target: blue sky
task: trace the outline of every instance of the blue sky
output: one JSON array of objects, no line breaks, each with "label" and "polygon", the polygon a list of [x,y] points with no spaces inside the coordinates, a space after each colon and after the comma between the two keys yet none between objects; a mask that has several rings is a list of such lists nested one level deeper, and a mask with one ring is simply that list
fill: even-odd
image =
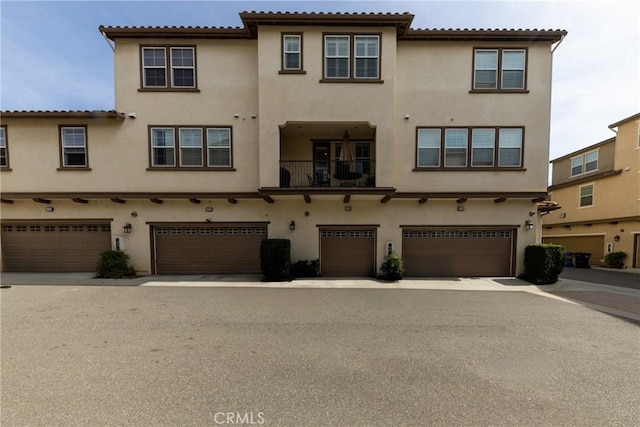
[{"label": "blue sky", "polygon": [[551,158],[556,158],[572,151],[614,136],[607,126],[640,111],[640,1],[629,0],[575,1],[571,0],[539,1],[320,1],[252,1],[14,1],[0,0],[0,85],[0,110],[83,110],[115,108],[113,84],[113,54],[98,30],[98,26],[241,26],[239,11],[407,12],[415,14],[412,28],[498,28],[565,29],[569,34],[554,54],[553,94],[551,124]]}]

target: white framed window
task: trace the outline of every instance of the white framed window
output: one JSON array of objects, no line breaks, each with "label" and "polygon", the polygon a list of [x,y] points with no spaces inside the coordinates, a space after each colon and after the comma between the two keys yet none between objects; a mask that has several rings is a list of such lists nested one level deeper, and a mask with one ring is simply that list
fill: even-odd
[{"label": "white framed window", "polygon": [[163,167],[171,166],[170,167],[175,166],[175,130],[172,128],[151,128],[152,162],[152,166]]},{"label": "white framed window", "polygon": [[350,36],[334,35],[327,35],[325,38],[325,78],[340,78],[342,79],[349,78],[350,74],[350,69],[349,65],[350,59]]},{"label": "white framed window", "polygon": [[526,89],[526,61],[527,49],[482,48],[474,49],[473,90],[504,91],[521,91]]},{"label": "white framed window", "polygon": [[593,206],[594,202],[594,184],[587,184],[589,185],[579,186],[579,207],[586,207]]},{"label": "white framed window", "polygon": [[208,166],[213,167],[231,167],[231,128],[207,128],[207,139],[208,161]]},{"label": "white framed window", "polygon": [[185,167],[203,167],[203,137],[201,128],[179,128],[180,163],[181,166]]},{"label": "white framed window", "polygon": [[439,129],[430,129],[423,128],[418,129],[417,142],[417,167],[440,167],[441,134],[443,130]]},{"label": "white framed window", "polygon": [[60,128],[62,168],[86,168],[88,165],[86,135],[86,131],[85,127],[78,126],[68,127],[62,126]]},{"label": "white framed window", "polygon": [[598,150],[594,150],[580,155],[575,157],[571,158],[571,177],[578,175],[598,170]]},{"label": "white framed window", "polygon": [[354,77],[357,78],[379,79],[379,36],[365,36],[355,35],[354,40],[355,49],[354,56]]},{"label": "white framed window", "polygon": [[142,81],[141,85],[143,89],[196,89],[196,54],[195,47],[191,46],[148,46],[146,47],[141,47]]},{"label": "white framed window", "polygon": [[522,163],[523,128],[501,128],[499,130],[498,167],[520,167]]},{"label": "white framed window", "polygon": [[495,135],[495,129],[491,128],[474,128],[472,131],[472,143],[471,166],[476,167],[494,167]]},{"label": "white framed window", "polygon": [[468,129],[459,129],[449,128],[445,130],[445,139],[444,162],[444,167],[467,167],[468,136]]},{"label": "white framed window", "polygon": [[302,36],[298,34],[283,34],[282,47],[282,69],[286,71],[298,71],[302,70]]},{"label": "white framed window", "polygon": [[172,87],[177,88],[195,88],[195,49],[192,47],[171,47],[171,79]]},{"label": "white framed window", "polygon": [[7,141],[6,134],[6,126],[0,126],[0,168],[9,168],[8,153]]},{"label": "white framed window", "polygon": [[143,87],[148,88],[167,88],[166,56],[166,49],[163,47],[142,47]]}]

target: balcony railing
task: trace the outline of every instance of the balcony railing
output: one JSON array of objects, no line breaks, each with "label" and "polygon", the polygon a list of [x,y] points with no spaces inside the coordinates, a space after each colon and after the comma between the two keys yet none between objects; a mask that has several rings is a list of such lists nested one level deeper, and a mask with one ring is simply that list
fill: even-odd
[{"label": "balcony railing", "polygon": [[280,188],[286,188],[309,187],[311,188],[352,187],[375,187],[375,162],[370,160],[355,160],[351,161],[280,161]]}]

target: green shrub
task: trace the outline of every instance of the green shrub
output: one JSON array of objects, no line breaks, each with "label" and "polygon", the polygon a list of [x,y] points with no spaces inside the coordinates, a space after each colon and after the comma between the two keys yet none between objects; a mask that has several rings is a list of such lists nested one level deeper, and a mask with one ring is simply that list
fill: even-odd
[{"label": "green shrub", "polygon": [[624,268],[624,260],[627,256],[626,252],[620,251],[617,252],[612,252],[607,254],[604,258],[605,263],[608,267],[617,268]]},{"label": "green shrub", "polygon": [[135,270],[129,262],[130,256],[122,251],[110,250],[101,253],[100,257],[97,264],[97,269],[98,277],[102,278],[119,279],[119,278],[135,276]]},{"label": "green shrub", "polygon": [[320,274],[319,263],[319,259],[313,260],[301,260],[291,265],[291,276],[294,278],[299,278],[318,277]]},{"label": "green shrub", "polygon": [[404,264],[402,259],[399,255],[395,254],[391,254],[386,256],[384,261],[380,269],[383,274],[383,277],[388,280],[397,280],[401,279],[404,272]]},{"label": "green shrub", "polygon": [[560,245],[544,244],[539,245],[530,245],[525,248],[525,271],[521,278],[532,283],[539,285],[556,283],[559,275],[563,271],[566,248]]},{"label": "green shrub", "polygon": [[291,279],[290,268],[290,241],[287,239],[266,239],[261,242],[260,252],[261,262],[261,269],[266,281],[283,281]]}]

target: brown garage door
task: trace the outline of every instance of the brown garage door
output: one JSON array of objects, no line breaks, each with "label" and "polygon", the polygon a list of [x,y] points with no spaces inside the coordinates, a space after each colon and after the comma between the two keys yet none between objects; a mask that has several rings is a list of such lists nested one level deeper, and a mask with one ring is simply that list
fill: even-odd
[{"label": "brown garage door", "polygon": [[157,274],[223,274],[260,273],[260,244],[267,236],[267,229],[266,224],[244,223],[207,224],[154,226],[153,231],[155,242],[155,270]]},{"label": "brown garage door", "polygon": [[109,223],[71,223],[59,224],[30,222],[28,223],[18,223],[2,226],[2,250],[3,270],[7,272],[89,272],[96,271],[96,264],[101,252],[111,249],[111,232]]},{"label": "brown garage door", "polygon": [[513,253],[515,229],[458,229],[436,228],[403,228],[402,255],[404,262],[407,276],[460,276],[464,277],[483,276],[513,276]]},{"label": "brown garage door", "polygon": [[343,228],[323,229],[320,232],[321,250],[320,254],[321,274],[326,277],[370,277],[375,276],[375,229],[363,229]]},{"label": "brown garage door", "polygon": [[597,236],[572,236],[550,237],[543,237],[543,243],[562,245],[566,247],[568,252],[576,253],[577,252],[591,253],[592,255],[589,261],[590,265],[599,265],[604,256],[604,236],[599,235]]}]

